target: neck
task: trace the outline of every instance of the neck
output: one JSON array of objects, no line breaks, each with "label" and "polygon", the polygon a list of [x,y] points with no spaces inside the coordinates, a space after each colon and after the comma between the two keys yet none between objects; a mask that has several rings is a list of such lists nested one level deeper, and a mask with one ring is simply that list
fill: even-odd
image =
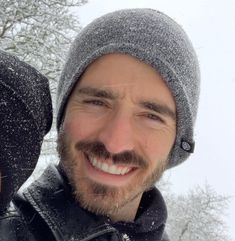
[{"label": "neck", "polygon": [[133,222],[135,219],[138,208],[141,200],[142,194],[138,196],[130,202],[129,202],[125,205],[113,213],[109,215],[110,219],[114,222],[124,221],[125,222]]}]

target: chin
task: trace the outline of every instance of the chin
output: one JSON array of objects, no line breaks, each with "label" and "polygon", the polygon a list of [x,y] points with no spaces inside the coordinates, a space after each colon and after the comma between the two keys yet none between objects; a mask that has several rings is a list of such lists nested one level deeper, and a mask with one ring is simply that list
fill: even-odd
[{"label": "chin", "polygon": [[74,172],[72,177],[71,174],[69,178],[73,188],[74,196],[76,201],[78,202],[81,207],[89,211],[98,215],[111,216],[117,212],[122,208],[129,204],[142,195],[144,191],[148,190],[154,185],[155,181],[151,179],[151,183],[149,178],[149,180],[143,181],[143,178],[138,177],[138,182],[136,181],[120,187],[101,184],[87,178],[80,178],[78,170],[75,174]]}]

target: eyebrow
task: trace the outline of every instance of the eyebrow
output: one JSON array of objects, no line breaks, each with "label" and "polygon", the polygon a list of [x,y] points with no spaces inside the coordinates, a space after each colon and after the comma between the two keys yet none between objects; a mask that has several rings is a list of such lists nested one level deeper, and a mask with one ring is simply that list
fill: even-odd
[{"label": "eyebrow", "polygon": [[176,121],[176,114],[172,109],[171,110],[168,106],[160,104],[153,102],[145,101],[141,101],[140,104],[142,107],[148,109],[157,113],[159,113],[165,115],[169,117],[173,120]]},{"label": "eyebrow", "polygon": [[90,87],[81,87],[83,88],[79,88],[77,92],[79,94],[87,95],[92,97],[96,97],[105,98],[113,100],[117,98],[117,94],[116,96],[112,91],[108,90],[99,89]]}]

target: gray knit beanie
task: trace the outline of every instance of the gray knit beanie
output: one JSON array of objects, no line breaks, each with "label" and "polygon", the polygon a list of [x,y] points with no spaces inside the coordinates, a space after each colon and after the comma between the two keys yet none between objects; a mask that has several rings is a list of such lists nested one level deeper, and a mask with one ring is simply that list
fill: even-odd
[{"label": "gray knit beanie", "polygon": [[191,43],[183,29],[173,20],[166,15],[158,11],[150,9],[126,9],[107,14],[95,20],[82,30],[78,35],[70,49],[69,55],[61,76],[58,88],[57,103],[57,129],[59,129],[62,122],[67,102],[74,87],[84,71],[92,62],[101,56],[111,53],[120,53],[129,54],[150,65],[157,70],[166,82],[175,99],[177,112],[177,134],[175,142],[168,165],[168,168],[175,166],[185,160],[194,149],[193,130],[197,112],[199,92],[200,74],[197,57]]}]

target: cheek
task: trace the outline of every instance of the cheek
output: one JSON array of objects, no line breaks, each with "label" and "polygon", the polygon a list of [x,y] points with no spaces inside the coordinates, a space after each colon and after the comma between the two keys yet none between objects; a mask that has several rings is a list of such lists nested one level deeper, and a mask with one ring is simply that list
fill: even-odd
[{"label": "cheek", "polygon": [[70,136],[71,141],[75,141],[76,142],[80,140],[89,139],[91,139],[94,134],[96,133],[97,127],[97,123],[91,119],[86,117],[86,116],[81,115],[77,116],[71,115],[66,118],[65,118],[63,127],[64,127],[65,132]]},{"label": "cheek", "polygon": [[156,161],[162,161],[167,159],[172,147],[174,143],[174,136],[169,136],[169,137],[158,135],[159,136],[152,135],[154,136],[148,135],[145,139],[142,146],[143,146],[144,150],[143,150],[145,154],[152,163],[153,159],[155,164]]}]

